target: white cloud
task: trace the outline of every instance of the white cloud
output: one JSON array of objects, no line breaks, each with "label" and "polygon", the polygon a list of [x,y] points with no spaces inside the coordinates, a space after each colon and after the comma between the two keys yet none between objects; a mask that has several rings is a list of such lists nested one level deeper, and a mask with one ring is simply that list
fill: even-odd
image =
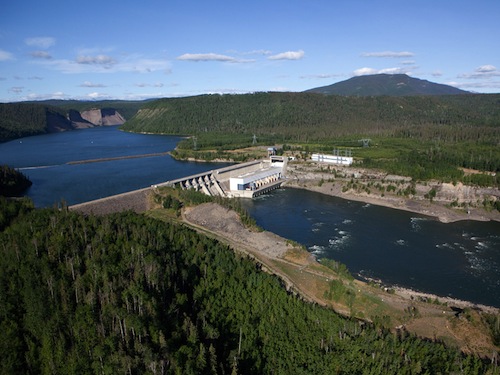
[{"label": "white cloud", "polygon": [[272,53],[272,52],[268,50],[260,49],[262,50],[254,50],[241,53],[244,55],[265,55],[265,56],[273,54]]},{"label": "white cloud", "polygon": [[154,87],[159,88],[164,87],[164,84],[162,83],[158,82],[153,84],[147,83],[138,83],[134,85],[141,88],[150,87]]},{"label": "white cloud", "polygon": [[301,79],[324,79],[335,78],[340,76],[340,74],[313,74],[309,75],[305,75],[298,77]]},{"label": "white cloud", "polygon": [[171,70],[169,62],[164,60],[147,59],[134,57],[129,59],[124,62],[120,63],[116,66],[116,70],[120,71],[142,73],[149,73],[157,71],[162,71],[166,74],[170,74]]},{"label": "white cloud", "polygon": [[474,72],[470,73],[465,73],[458,75],[458,78],[469,79],[485,79],[500,76],[500,72],[495,66],[491,65],[482,65],[475,69]]},{"label": "white cloud", "polygon": [[55,43],[55,39],[51,37],[32,37],[34,38],[29,38],[25,39],[25,44],[32,47],[36,47],[44,49],[46,49],[54,45]]},{"label": "white cloud", "polygon": [[446,84],[460,88],[465,89],[495,89],[496,92],[500,91],[500,81],[495,81],[489,80],[491,81],[484,81],[480,82],[476,81],[472,82],[458,82],[454,81],[448,82]]},{"label": "white cloud", "polygon": [[268,57],[269,60],[298,60],[302,59],[305,55],[305,53],[302,49],[298,51],[290,51],[284,52],[274,55]]},{"label": "white cloud", "polygon": [[434,71],[430,74],[435,77],[440,77],[444,74],[441,71],[437,70],[438,71]]},{"label": "white cloud", "polygon": [[357,69],[353,72],[354,77],[355,76],[360,76],[364,75],[377,74],[378,72],[376,69],[365,67]]},{"label": "white cloud", "polygon": [[80,64],[99,65],[111,67],[112,65],[116,64],[116,61],[111,57],[106,55],[86,56],[81,55],[77,57],[76,61],[79,65]]},{"label": "white cloud", "polygon": [[485,65],[478,67],[475,71],[479,73],[487,73],[496,72],[496,67],[492,65]]},{"label": "white cloud", "polygon": [[362,57],[367,57],[388,58],[402,58],[413,57],[415,53],[406,51],[399,52],[389,51],[383,51],[381,52],[366,52],[361,54]]},{"label": "white cloud", "polygon": [[98,88],[107,87],[103,84],[97,83],[93,83],[89,81],[86,81],[79,85],[79,87],[94,88]]},{"label": "white cloud", "polygon": [[35,58],[46,59],[51,59],[52,57],[48,52],[41,50],[37,50],[39,51],[35,51],[31,52],[31,56]]},{"label": "white cloud", "polygon": [[15,94],[21,94],[23,92],[24,88],[25,87],[11,87],[8,91]]},{"label": "white cloud", "polygon": [[210,61],[231,62],[235,60],[235,59],[236,58],[224,55],[212,53],[201,53],[197,54],[187,53],[177,57],[177,60],[190,61],[200,62],[201,61]]},{"label": "white cloud", "polygon": [[96,92],[95,92],[87,94],[87,97],[93,100],[100,99],[108,98],[108,94],[104,94]]},{"label": "white cloud", "polygon": [[272,88],[271,87],[270,91],[275,92],[287,92],[291,91],[291,90],[285,87],[281,86],[277,86]]},{"label": "white cloud", "polygon": [[467,82],[452,82],[448,84],[464,89],[471,89],[474,91],[479,90],[483,91],[486,90],[492,92],[500,92],[500,80],[497,79],[500,77],[500,71],[494,66],[490,64],[486,64],[478,67],[471,73],[464,73],[457,76],[457,78],[467,80],[474,80]]},{"label": "white cloud", "polygon": [[238,59],[231,56],[213,53],[197,53],[193,54],[191,53],[187,53],[177,57],[177,60],[185,61],[202,62],[215,61],[219,62],[242,63],[248,63],[255,62],[255,60],[243,59]]},{"label": "white cloud", "polygon": [[2,50],[0,50],[0,61],[4,61],[13,60],[13,55],[9,52]]},{"label": "white cloud", "polygon": [[407,68],[397,67],[393,68],[375,69],[367,67],[364,67],[353,71],[353,75],[356,76],[368,75],[377,74],[409,74],[411,73],[411,69]]},{"label": "white cloud", "polygon": [[89,56],[91,55],[80,55],[74,60],[63,59],[43,60],[38,60],[33,63],[40,64],[54,70],[69,74],[108,73],[127,72],[146,73],[158,71],[163,71],[170,74],[170,66],[169,62],[165,60],[145,59],[138,55],[129,56],[123,61],[117,61],[112,57],[105,55]]},{"label": "white cloud", "polygon": [[33,100],[37,100],[60,99],[69,99],[70,97],[62,92],[55,92],[51,94],[46,94],[30,93],[22,98],[17,99],[20,100],[28,100],[32,101]]}]

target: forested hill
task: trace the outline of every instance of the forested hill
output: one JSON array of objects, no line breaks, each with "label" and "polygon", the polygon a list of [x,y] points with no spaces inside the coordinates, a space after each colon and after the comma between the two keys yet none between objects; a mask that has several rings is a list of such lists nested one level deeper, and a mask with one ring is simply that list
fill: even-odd
[{"label": "forested hill", "polygon": [[[348,134],[379,135],[390,135],[405,129],[428,127],[463,126],[468,127],[500,127],[500,94],[490,95],[422,96],[404,97],[348,97],[310,93],[275,93],[271,92],[239,95],[205,95],[193,97],[162,99],[146,104],[131,120],[126,122],[122,129],[131,131],[188,135],[210,132],[240,134],[275,135],[280,141],[303,142],[324,139]],[[478,130],[478,134],[491,134],[491,130]]]},{"label": "forested hill", "polygon": [[339,82],[326,86],[314,88],[306,91],[324,94],[329,94],[351,96],[378,96],[382,95],[395,96],[428,95],[452,95],[469,94],[471,93],[448,85],[440,84],[412,77],[405,74],[377,74],[373,75],[366,75],[353,77],[347,80]]},{"label": "forested hill", "polygon": [[73,110],[80,112],[82,112],[93,109],[107,109],[112,108],[118,112],[126,119],[132,118],[137,112],[147,101],[138,101],[116,100],[85,101],[71,100],[47,100],[45,101],[32,102],[32,103],[53,106],[62,109],[66,112]]},{"label": "forested hill", "polygon": [[47,100],[49,101],[34,102],[0,103],[0,142],[27,136],[103,125],[112,124],[122,124],[124,120],[132,117],[145,102],[141,101],[81,101]]},{"label": "forested hill", "polygon": [[224,245],[187,228],[138,215],[131,212],[102,217],[84,216],[62,209],[33,210],[25,201],[8,201],[0,198],[0,374],[256,374],[444,374],[455,373],[474,374],[493,373],[494,367],[474,356],[466,356],[440,342],[424,341],[411,336],[404,330],[393,333],[381,326],[344,318],[330,310],[308,303],[287,292],[278,278],[262,272],[254,261],[236,255]]},{"label": "forested hill", "polygon": [[55,107],[45,105],[28,103],[0,103],[0,142],[22,137],[47,133],[53,131],[68,130],[72,129],[71,122],[67,119],[64,111]]}]

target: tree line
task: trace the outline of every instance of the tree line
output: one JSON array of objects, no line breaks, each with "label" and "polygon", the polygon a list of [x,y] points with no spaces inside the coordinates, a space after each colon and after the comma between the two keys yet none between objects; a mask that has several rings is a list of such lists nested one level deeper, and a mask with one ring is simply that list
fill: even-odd
[{"label": "tree line", "polygon": [[0,103],[0,142],[3,142],[17,138],[47,133],[48,126],[47,119],[48,113],[54,113],[63,116],[62,111],[61,112],[55,108],[45,106],[37,104],[17,103]]},{"label": "tree line", "polygon": [[[451,138],[456,137],[450,129],[466,129],[462,135],[473,141],[491,141],[483,131],[493,134],[494,129],[500,125],[499,95],[416,96],[406,97],[348,97],[307,93],[278,93],[268,92],[239,95],[204,95],[192,97],[161,99],[145,104],[137,114],[124,125],[123,130],[183,135],[201,135],[205,133],[220,134],[256,134],[260,136],[273,136],[288,142],[306,142],[350,135],[413,136],[417,133],[423,133],[422,129],[432,129],[432,137]],[[480,128],[479,132],[471,128]]]},{"label": "tree line", "polygon": [[95,102],[81,101],[49,100],[48,101],[34,102],[0,103],[0,142],[3,142],[23,137],[48,133],[58,128],[69,130],[73,130],[71,123],[68,119],[68,114],[71,110],[75,110],[81,111],[94,108],[104,109],[111,108],[118,110],[127,119],[132,117],[145,102],[139,101],[99,101]]},{"label": "tree line", "polygon": [[6,165],[0,165],[0,196],[19,196],[28,188],[32,185],[32,182],[21,172],[17,170]]},{"label": "tree line", "polygon": [[[331,148],[342,147],[355,148],[354,157],[368,167],[379,167],[421,180],[435,178],[448,181],[458,181],[486,186],[498,186],[498,180],[495,176],[500,170],[500,154],[497,149],[500,144],[500,95],[467,95],[390,97],[386,96],[368,97],[348,97],[307,93],[257,93],[241,95],[206,95],[183,98],[162,99],[148,103],[129,121],[123,126],[124,130],[132,131],[195,136],[181,141],[173,153],[178,158],[194,157],[200,159],[227,158],[250,158],[252,153],[233,155],[227,150],[242,149],[256,144],[293,144],[297,152],[331,152]],[[493,173],[470,178],[458,168],[469,168]],[[372,139],[371,145],[378,151],[372,152],[361,148],[359,139]]]},{"label": "tree line", "polygon": [[379,325],[345,318],[328,309],[304,301],[298,296],[288,293],[279,278],[261,271],[258,263],[236,254],[225,245],[182,226],[127,212],[99,217],[82,215],[65,209],[34,209],[22,202],[0,199],[0,212],[8,212],[0,236],[0,373],[67,374],[77,373],[116,374],[251,374],[260,373],[297,374],[346,373],[350,374],[495,373],[496,365],[445,346],[442,342],[419,339],[402,330],[393,333]]}]

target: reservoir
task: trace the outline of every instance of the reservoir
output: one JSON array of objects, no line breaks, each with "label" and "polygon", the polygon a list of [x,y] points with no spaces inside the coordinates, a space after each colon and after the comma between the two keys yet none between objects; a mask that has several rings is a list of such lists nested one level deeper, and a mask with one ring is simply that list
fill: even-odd
[{"label": "reservoir", "polygon": [[120,131],[117,126],[110,126],[35,136],[18,139],[5,143],[0,143],[0,163],[17,168],[34,183],[26,193],[34,202],[37,207],[46,207],[63,202],[72,205],[147,187],[162,182],[230,165],[225,163],[200,163],[177,161],[165,153],[174,149],[180,138],[171,136],[135,134]]},{"label": "reservoir", "polygon": [[[417,214],[342,199],[308,191],[286,187],[252,200],[242,200],[243,205],[261,227],[302,244],[319,259],[332,258],[345,264],[356,277],[378,279],[388,285],[396,285],[424,292],[500,307],[500,223],[466,221],[447,224]],[[45,207],[64,202],[71,205],[146,187],[163,182],[223,167],[229,164],[183,162],[172,159],[166,152],[174,149],[179,137],[135,134],[122,132],[116,127],[98,127],[89,129],[29,137],[0,144],[0,163],[20,169],[34,183],[27,193],[37,207]]]}]

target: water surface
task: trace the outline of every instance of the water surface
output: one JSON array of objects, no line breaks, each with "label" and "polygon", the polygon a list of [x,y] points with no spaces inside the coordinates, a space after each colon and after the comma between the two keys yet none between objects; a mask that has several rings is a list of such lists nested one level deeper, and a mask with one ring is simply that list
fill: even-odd
[{"label": "water surface", "polygon": [[180,137],[137,134],[119,131],[117,126],[112,126],[27,137],[0,144],[0,163],[17,168],[27,176],[34,183],[27,193],[37,207],[45,207],[64,202],[71,205],[138,189],[162,182],[222,167],[228,165],[223,163],[201,163],[177,161],[168,155],[146,157],[78,164],[66,164],[79,161],[161,153],[173,150]]},{"label": "water surface", "polygon": [[[262,227],[304,245],[319,258],[331,258],[346,264],[354,275],[378,279],[388,284],[397,285],[429,293],[500,307],[500,223],[468,221],[444,224],[427,217],[411,213],[328,196],[304,190],[284,188],[252,200],[244,200],[243,205]],[[228,164],[180,162],[167,155],[107,161],[84,164],[66,164],[73,161],[161,153],[172,150],[180,138],[158,135],[146,135],[121,132],[117,127],[100,127],[91,129],[29,137],[0,144],[0,163],[21,169],[32,181],[34,185],[27,192],[37,207],[50,206],[64,201],[71,205],[145,187],[162,182],[222,167]]]},{"label": "water surface", "polygon": [[279,235],[305,245],[318,258],[330,258],[344,263],[355,276],[382,280],[386,284],[401,286],[424,292],[500,307],[500,223],[467,221],[445,224],[431,218],[404,211],[347,200],[300,189],[284,188],[253,200],[244,201],[243,205],[260,226]]}]

